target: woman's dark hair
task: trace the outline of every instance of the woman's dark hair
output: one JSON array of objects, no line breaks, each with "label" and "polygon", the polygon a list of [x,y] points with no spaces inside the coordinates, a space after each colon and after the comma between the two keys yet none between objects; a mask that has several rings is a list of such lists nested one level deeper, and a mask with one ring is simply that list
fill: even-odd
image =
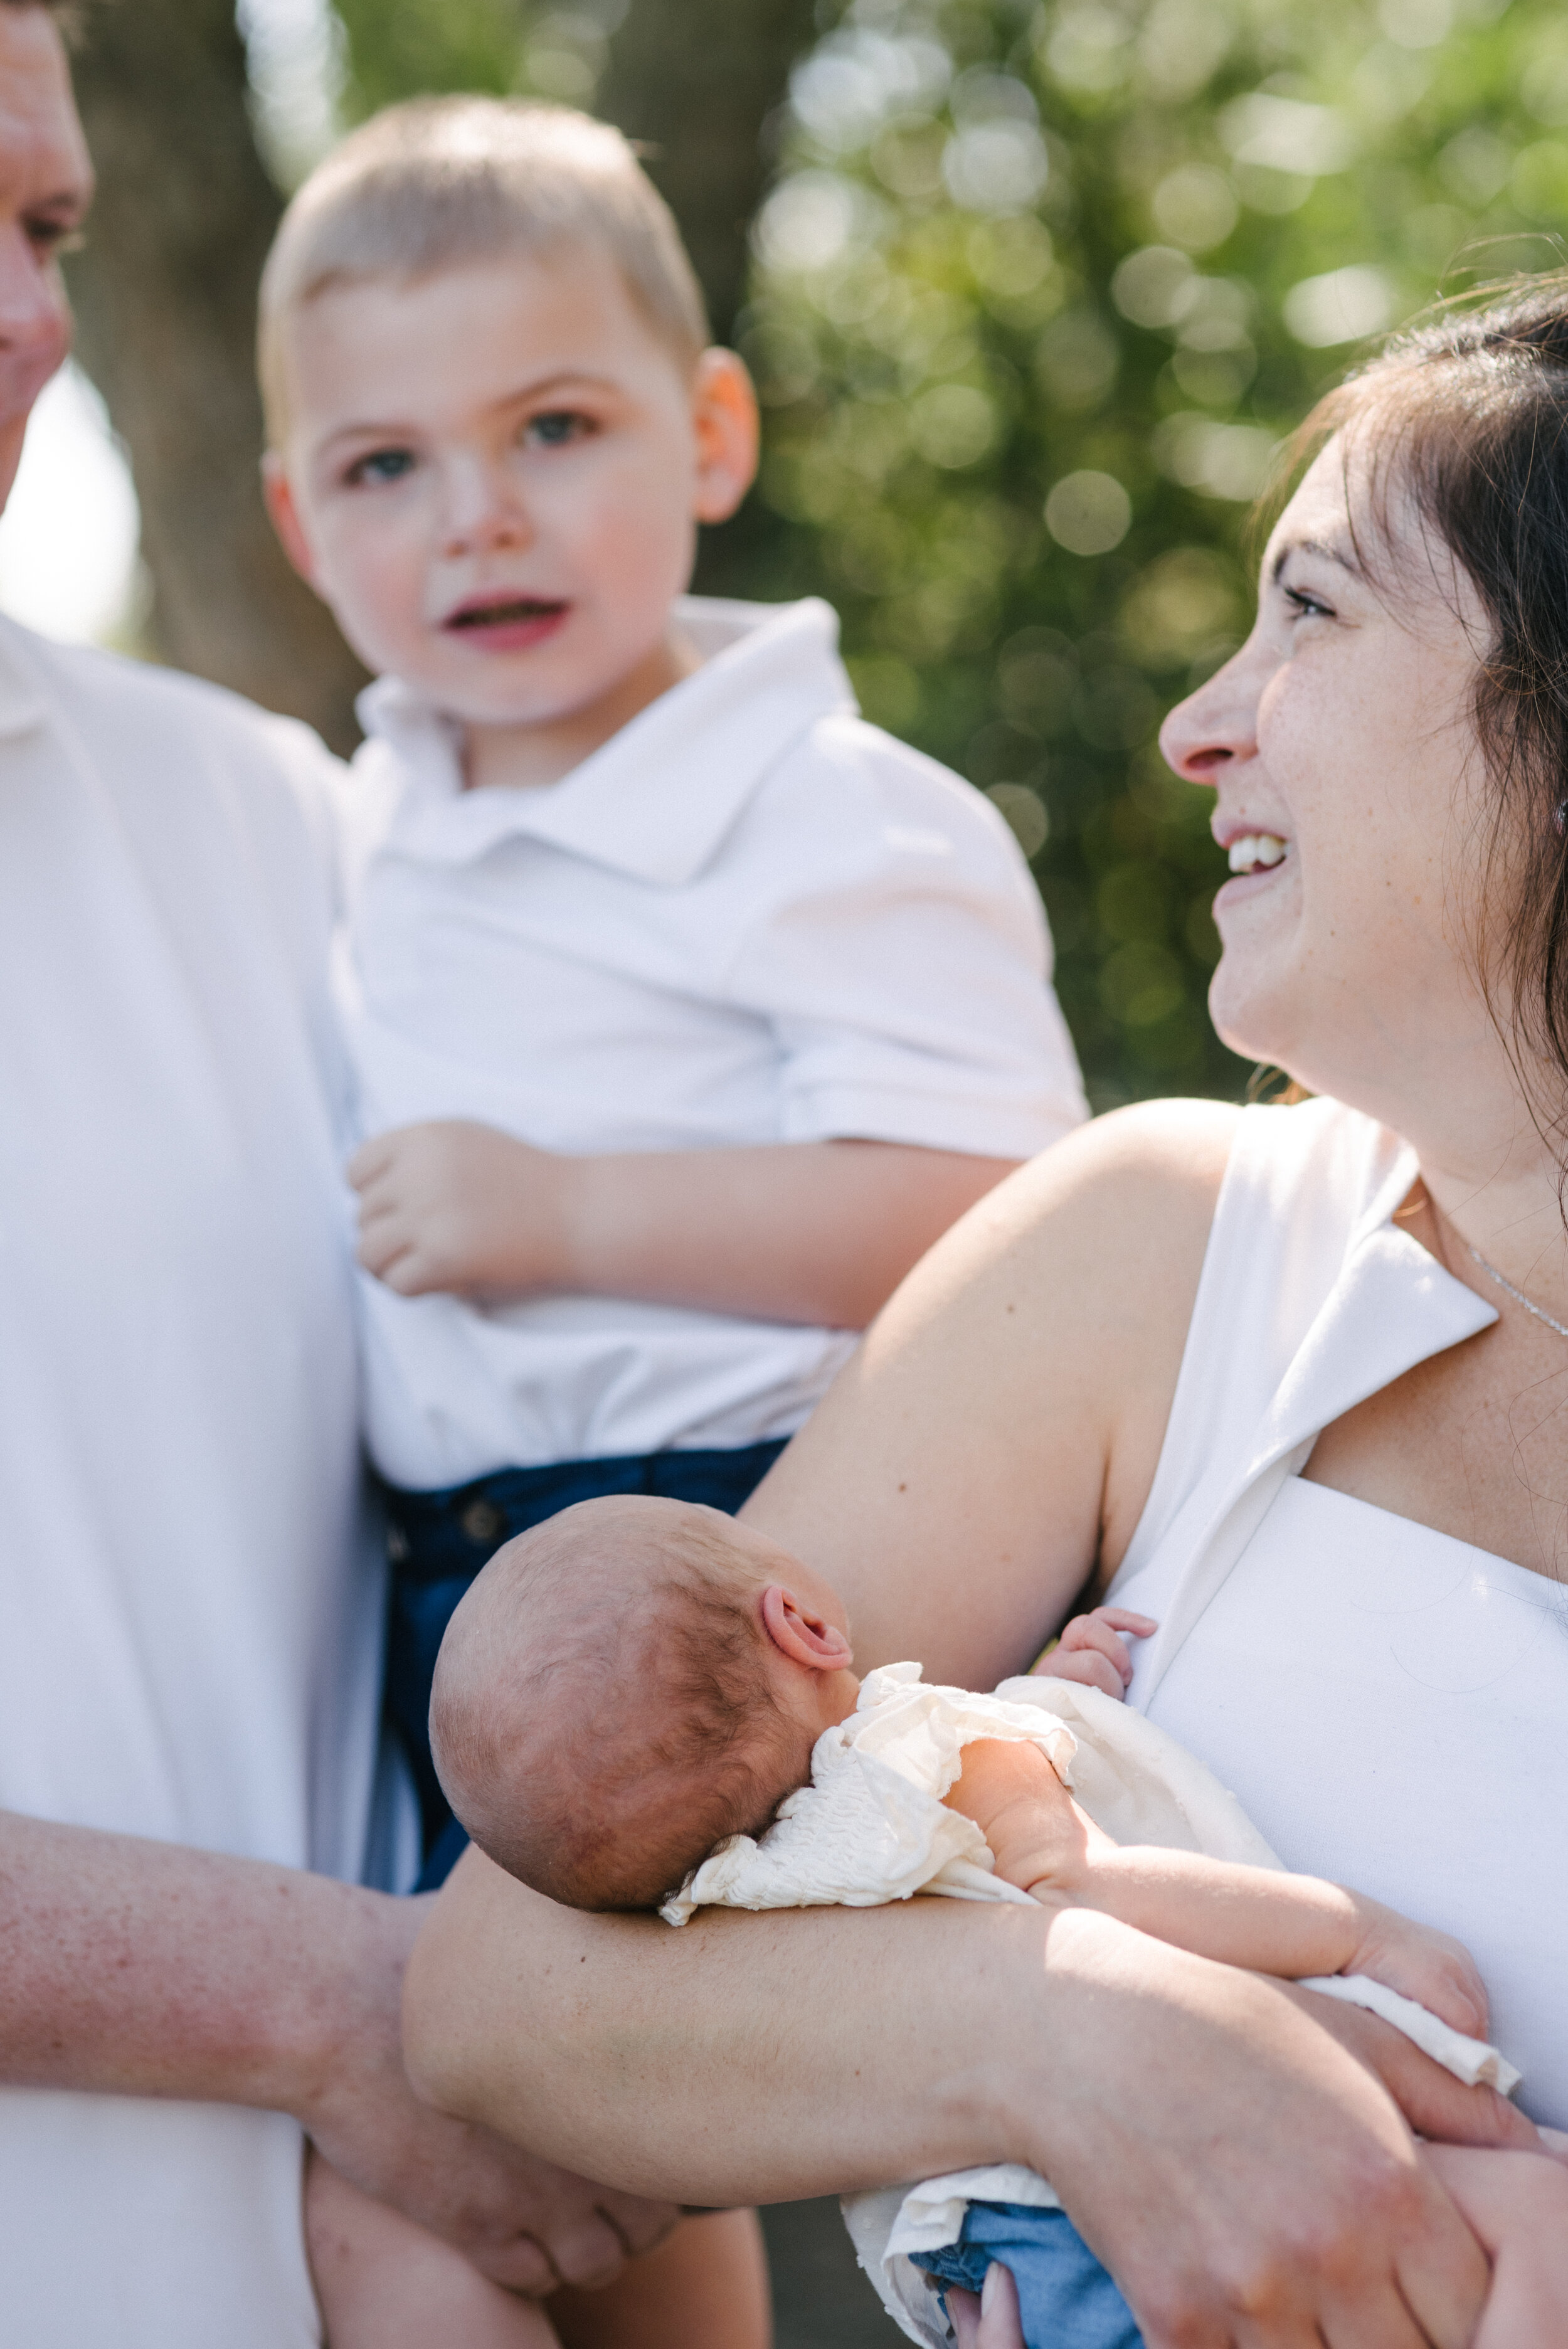
[{"label": "woman's dark hair", "polygon": [[[1364,367],[1319,403],[1291,444],[1299,460],[1337,430],[1370,459],[1374,530],[1387,542],[1391,498],[1407,501],[1427,542],[1444,545],[1474,585],[1491,638],[1480,659],[1472,703],[1476,739],[1494,789],[1484,934],[1473,941],[1488,1004],[1513,1056],[1537,1122],[1568,1170],[1568,270],[1496,285],[1398,335]],[[1542,1086],[1542,1066],[1562,1080]]]}]

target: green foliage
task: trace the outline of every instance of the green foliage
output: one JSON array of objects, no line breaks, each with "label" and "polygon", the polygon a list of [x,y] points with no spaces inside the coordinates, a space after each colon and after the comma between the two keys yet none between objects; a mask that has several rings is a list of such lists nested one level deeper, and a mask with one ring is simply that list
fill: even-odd
[{"label": "green foliage", "polygon": [[1451,1],[1099,0],[1042,8],[1030,0],[860,0],[823,9],[824,36],[795,78],[780,180],[757,222],[754,296],[740,340],[761,382],[769,425],[761,494],[794,543],[768,552],[792,585],[815,574],[843,613],[851,663],[868,711],[991,791],[1033,857],[1058,943],[1058,986],[1099,1103],[1172,1089],[1239,1092],[1247,1072],[1212,1038],[1203,997],[1217,947],[1208,906],[1223,868],[1207,833],[1207,797],[1171,780],[1154,748],[1159,717],[1240,640],[1252,600],[1245,522],[1277,442],[1370,336],[1475,277],[1554,264],[1568,212],[1568,17],[1546,0],[1496,8]]},{"label": "green foliage", "polygon": [[584,0],[578,6],[550,10],[534,0],[333,0],[346,47],[346,113],[357,119],[387,104],[420,92],[473,90],[502,94],[518,92],[589,106],[606,59],[608,37],[625,13],[624,0]]}]

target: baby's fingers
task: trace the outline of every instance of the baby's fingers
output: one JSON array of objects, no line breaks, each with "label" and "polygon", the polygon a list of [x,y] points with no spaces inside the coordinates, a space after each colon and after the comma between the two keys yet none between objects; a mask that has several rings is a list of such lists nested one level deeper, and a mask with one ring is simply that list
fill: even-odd
[{"label": "baby's fingers", "polygon": [[1063,1630],[1057,1653],[1058,1657],[1065,1654],[1094,1652],[1105,1658],[1118,1673],[1121,1688],[1112,1692],[1120,1693],[1130,1682],[1133,1668],[1130,1653],[1121,1634],[1147,1638],[1157,1628],[1150,1619],[1121,1609],[1101,1609],[1069,1621]]},{"label": "baby's fingers", "polygon": [[1033,1674],[1099,1689],[1104,1693],[1119,1701],[1125,1694],[1126,1682],[1116,1663],[1097,1650],[1088,1648],[1069,1651],[1059,1645],[1044,1654],[1032,1669]]}]

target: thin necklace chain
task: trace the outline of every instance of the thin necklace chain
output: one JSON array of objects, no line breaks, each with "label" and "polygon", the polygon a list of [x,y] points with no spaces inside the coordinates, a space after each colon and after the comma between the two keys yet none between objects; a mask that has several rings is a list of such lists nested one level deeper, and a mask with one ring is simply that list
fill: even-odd
[{"label": "thin necklace chain", "polygon": [[1479,1268],[1522,1308],[1564,1340],[1568,1340],[1568,1326],[1556,1319],[1525,1295],[1472,1247],[1469,1247],[1469,1254]]}]

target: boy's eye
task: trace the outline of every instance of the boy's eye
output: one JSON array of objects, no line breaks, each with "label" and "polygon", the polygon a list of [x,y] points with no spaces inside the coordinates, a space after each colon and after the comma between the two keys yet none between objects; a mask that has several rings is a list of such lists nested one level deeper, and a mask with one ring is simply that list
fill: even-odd
[{"label": "boy's eye", "polygon": [[373,451],[355,461],[349,468],[346,478],[351,485],[385,483],[399,480],[414,468],[415,460],[411,451],[398,448]]},{"label": "boy's eye", "polygon": [[524,439],[533,444],[548,447],[561,446],[588,435],[595,429],[593,419],[579,411],[545,411],[530,419],[525,429]]}]

